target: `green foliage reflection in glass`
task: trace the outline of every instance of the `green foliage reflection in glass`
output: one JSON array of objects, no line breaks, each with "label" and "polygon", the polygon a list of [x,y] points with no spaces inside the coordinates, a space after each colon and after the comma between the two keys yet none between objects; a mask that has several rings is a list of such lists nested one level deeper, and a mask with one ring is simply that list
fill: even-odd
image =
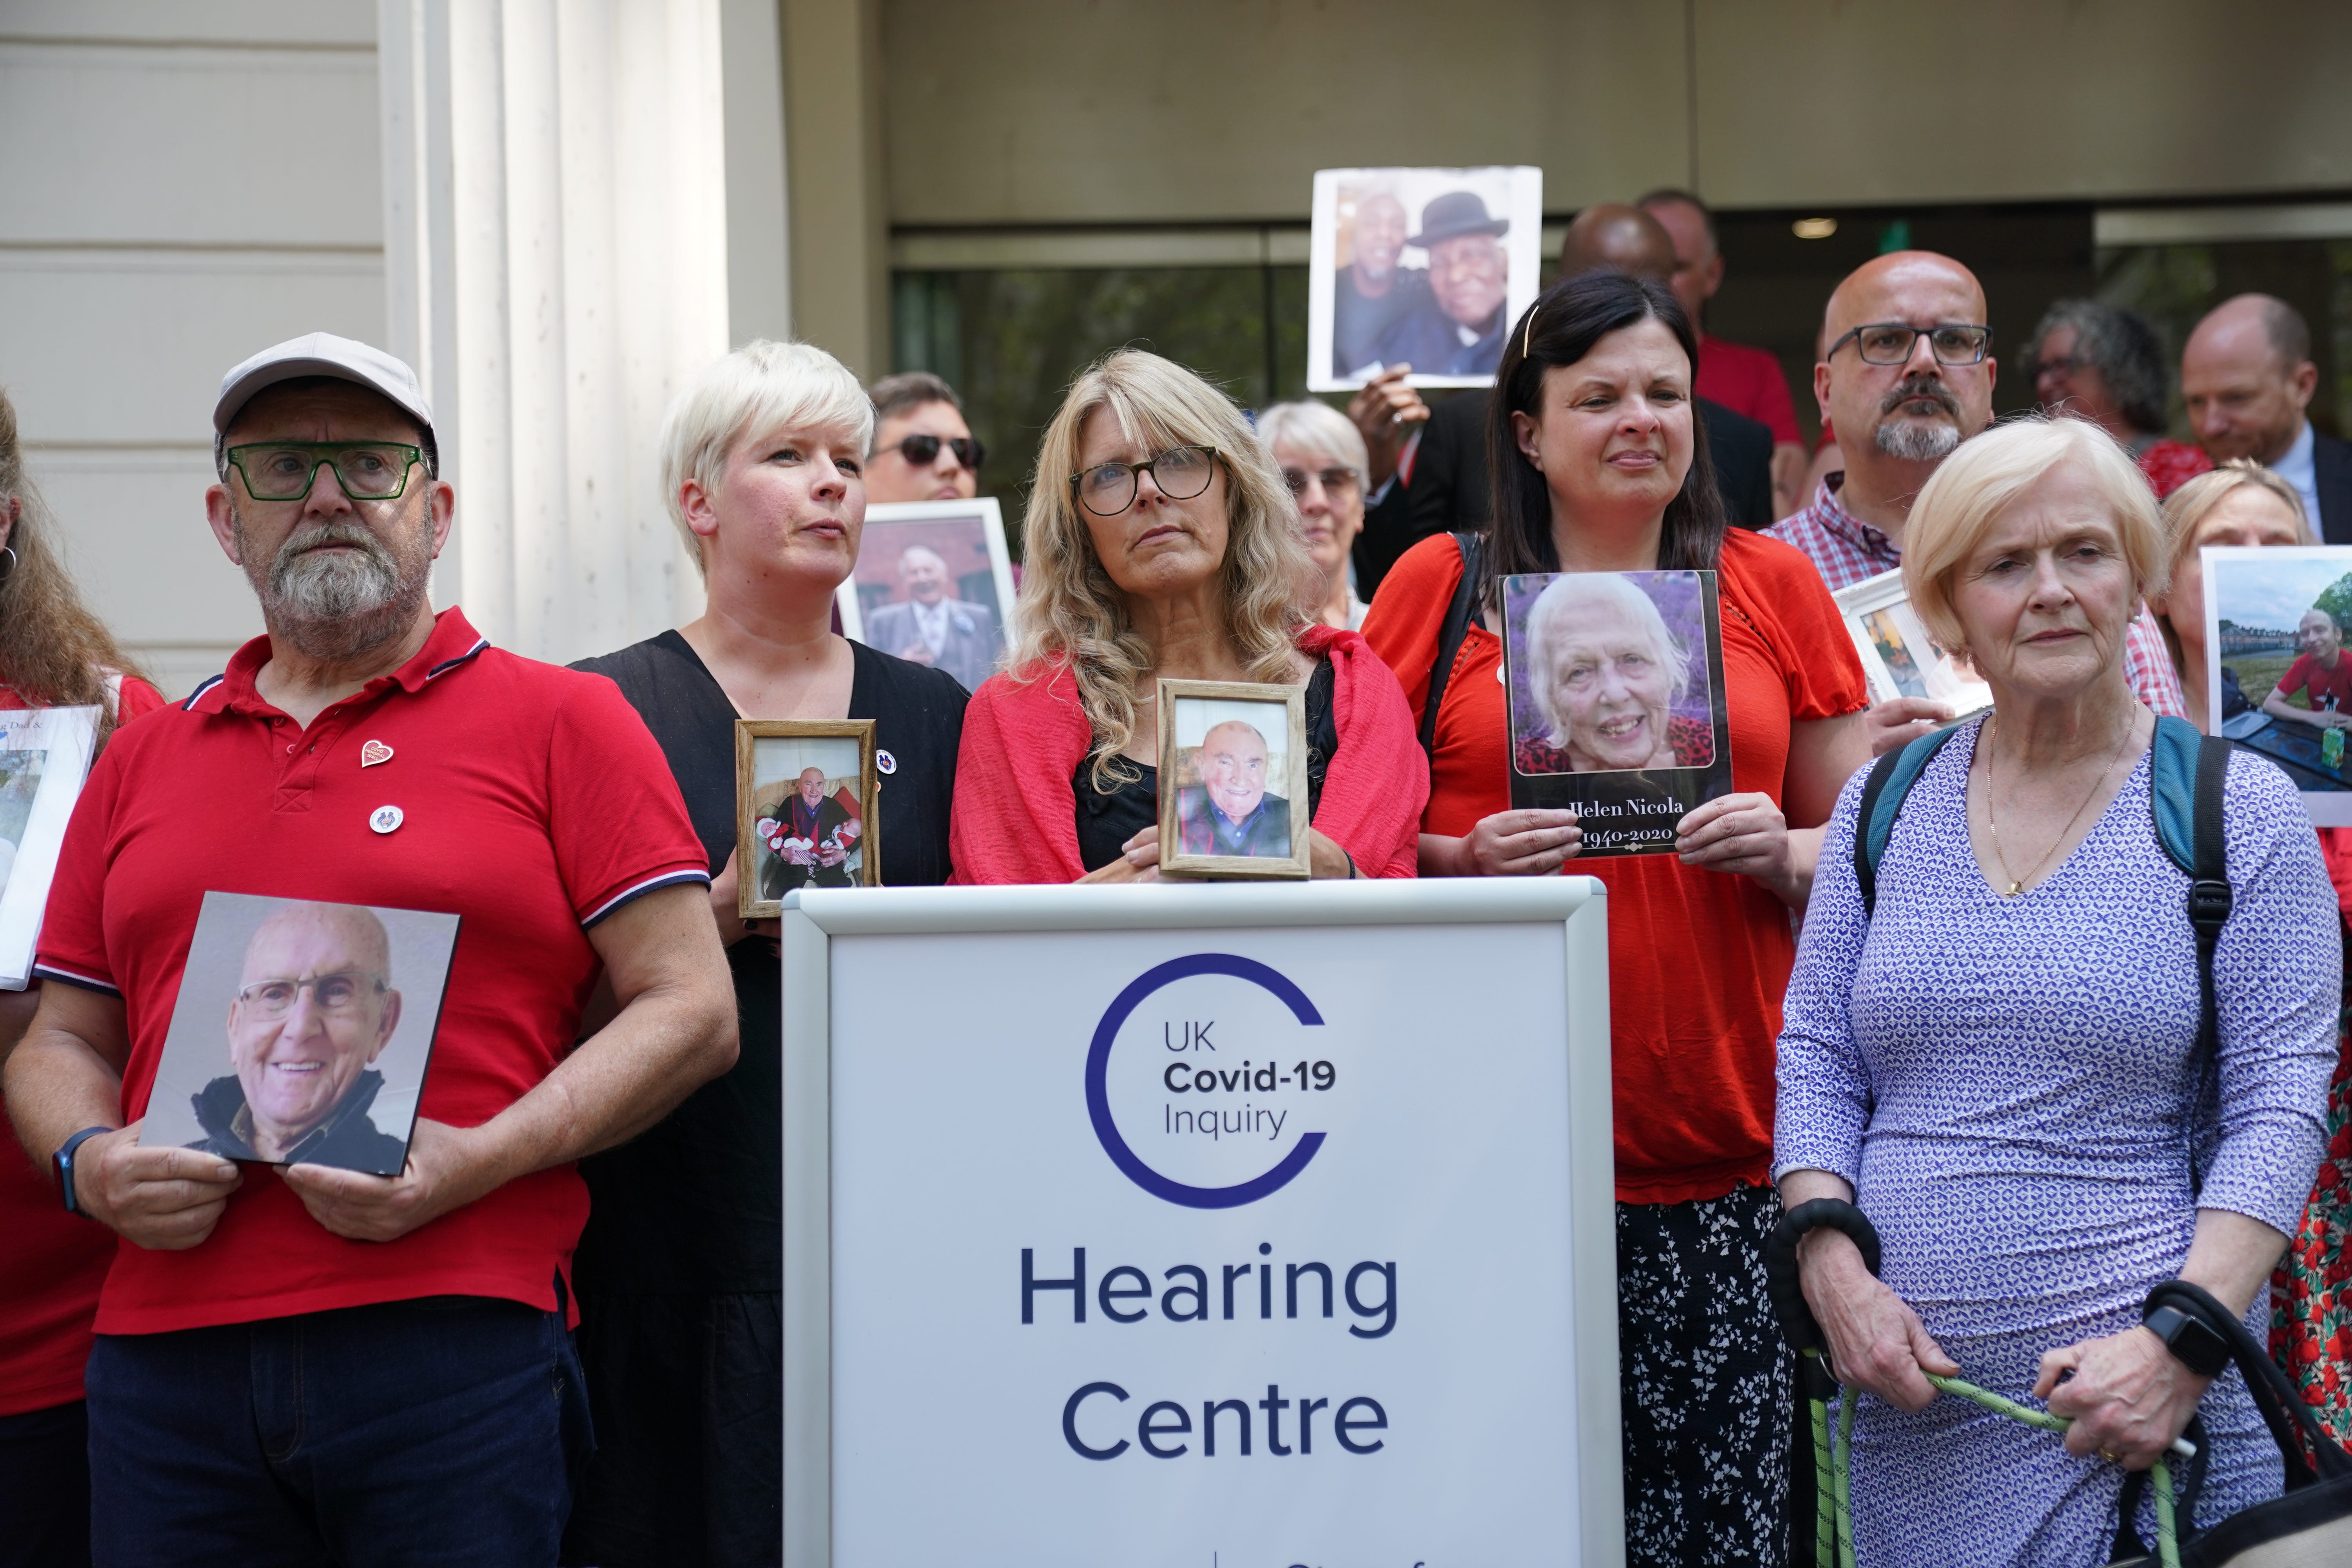
[{"label": "green foliage reflection in glass", "polygon": [[382,442],[282,442],[247,444],[227,449],[226,461],[242,475],[247,490],[257,500],[294,500],[310,493],[320,467],[332,468],[345,494],[352,500],[393,500],[404,493],[410,469],[422,462],[422,449],[415,445]]}]

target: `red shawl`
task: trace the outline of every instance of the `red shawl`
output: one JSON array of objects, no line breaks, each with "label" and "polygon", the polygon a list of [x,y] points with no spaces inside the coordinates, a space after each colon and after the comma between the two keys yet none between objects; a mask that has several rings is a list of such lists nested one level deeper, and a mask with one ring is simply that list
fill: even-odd
[{"label": "red shawl", "polygon": [[[1093,732],[1065,661],[1055,660],[1023,682],[1001,673],[983,683],[965,711],[950,827],[954,884],[1070,883],[1085,874],[1077,845],[1074,778],[1093,745]],[[1334,668],[1334,713],[1339,743],[1325,779],[1313,827],[1347,850],[1364,877],[1408,878],[1416,875],[1419,823],[1428,793],[1428,767],[1398,681],[1358,633],[1315,625],[1300,632],[1296,646],[1312,658],[1328,658]]]}]

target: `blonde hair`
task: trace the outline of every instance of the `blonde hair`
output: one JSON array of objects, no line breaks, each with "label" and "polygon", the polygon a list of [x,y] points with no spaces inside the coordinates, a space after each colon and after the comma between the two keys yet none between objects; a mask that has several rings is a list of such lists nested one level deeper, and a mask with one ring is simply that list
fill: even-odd
[{"label": "blonde hair", "polygon": [[709,495],[718,494],[731,448],[751,431],[799,430],[853,439],[858,453],[867,450],[875,421],[874,407],[855,375],[829,353],[808,343],[755,340],[706,367],[677,395],[667,416],[661,437],[661,479],[667,509],[697,567],[707,578],[703,542],[687,522],[680,491],[684,481],[691,478]]},{"label": "blonde hair", "polygon": [[1125,436],[1154,453],[1186,444],[1213,447],[1226,482],[1228,540],[1219,574],[1226,631],[1249,679],[1277,684],[1291,679],[1293,645],[1318,576],[1303,543],[1291,499],[1265,447],[1230,399],[1191,371],[1148,352],[1121,349],[1078,375],[1044,435],[1024,521],[1024,572],[1018,602],[1018,640],[1007,663],[1014,679],[1042,679],[1052,660],[1066,659],[1094,734],[1093,784],[1101,793],[1141,776],[1118,756],[1133,740],[1139,687],[1157,666],[1157,652],[1136,627],[1125,595],[1098,558],[1070,480],[1079,468],[1082,428],[1097,410],[1108,409]]},{"label": "blonde hair", "polygon": [[2052,473],[2070,464],[2084,473],[2112,514],[2125,559],[2134,578],[2134,615],[2141,599],[2162,595],[2167,579],[2163,529],[2149,484],[2124,447],[2096,426],[2081,419],[2029,415],[2007,420],[1962,444],[1932,475],[1913,506],[1905,531],[1902,571],[1910,604],[1935,641],[1955,653],[1966,652],[1968,640],[1952,602],[1951,588],[1956,573],[1999,519]]},{"label": "blonde hair", "polygon": [[2178,574],[2194,548],[2194,542],[2204,521],[2228,496],[2249,485],[2263,489],[2283,502],[2295,521],[2298,544],[2317,544],[2301,499],[2293,485],[2266,467],[2248,458],[2232,458],[2215,469],[2186,481],[2164,501],[2161,513],[2166,535],[2168,578]]},{"label": "blonde hair", "polygon": [[1259,412],[1255,425],[1256,432],[1268,449],[1285,444],[1316,458],[1353,468],[1360,482],[1366,477],[1370,460],[1364,438],[1354,424],[1339,411],[1319,401],[1303,400],[1280,404]]}]

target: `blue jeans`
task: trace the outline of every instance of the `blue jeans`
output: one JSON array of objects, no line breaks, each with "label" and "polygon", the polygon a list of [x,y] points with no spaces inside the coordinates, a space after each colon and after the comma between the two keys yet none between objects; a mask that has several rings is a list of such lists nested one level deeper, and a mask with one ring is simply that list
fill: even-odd
[{"label": "blue jeans", "polygon": [[562,1316],[505,1301],[452,1296],[152,1335],[100,1335],[87,1369],[94,1558],[100,1567],[170,1563],[176,1568],[362,1568],[473,1564],[509,1568],[554,1565],[576,1479],[593,1446],[581,1373]]}]

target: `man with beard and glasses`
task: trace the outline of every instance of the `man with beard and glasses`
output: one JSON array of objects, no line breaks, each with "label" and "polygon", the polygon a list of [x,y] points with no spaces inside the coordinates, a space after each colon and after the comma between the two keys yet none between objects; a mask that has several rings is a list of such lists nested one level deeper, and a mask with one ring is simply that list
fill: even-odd
[{"label": "man with beard and glasses", "polygon": [[[570,1330],[568,1270],[588,1204],[574,1162],[647,1129],[737,1056],[734,997],[707,898],[709,868],[658,748],[612,682],[492,649],[458,612],[427,603],[428,573],[452,526],[454,489],[437,478],[433,417],[409,366],[370,346],[319,332],[265,351],[227,374],[215,414],[217,481],[205,495],[214,534],[255,586],[267,628],[190,698],[119,732],[93,769],[68,828],[39,941],[40,1012],[5,1065],[5,1102],[23,1144],[57,1174],[64,1207],[122,1238],[101,1291],[86,1381],[95,1562],[553,1564],[574,1479],[592,1444]],[[460,931],[404,1169],[392,1178],[310,1163],[242,1166],[215,1150],[142,1146],[139,1134],[205,890],[457,913]],[[613,1002],[583,1031],[601,973]]]},{"label": "man with beard and glasses", "polygon": [[[1965,440],[1989,426],[1996,367],[1983,289],[1969,268],[1937,253],[1911,250],[1880,256],[1850,274],[1832,293],[1826,309],[1823,355],[1815,366],[1815,390],[1822,416],[1837,429],[1845,471],[1828,475],[1808,505],[1766,531],[1811,558],[1833,593],[1900,566],[1904,530],[1914,500],[1935,469]],[[2160,627],[2143,604],[2126,633],[2125,674],[2134,691],[2156,714],[2183,716],[2183,698]],[[1871,708],[1867,719],[1874,755],[1904,743],[1954,716],[1947,704],[1925,698],[1899,697]]]}]

